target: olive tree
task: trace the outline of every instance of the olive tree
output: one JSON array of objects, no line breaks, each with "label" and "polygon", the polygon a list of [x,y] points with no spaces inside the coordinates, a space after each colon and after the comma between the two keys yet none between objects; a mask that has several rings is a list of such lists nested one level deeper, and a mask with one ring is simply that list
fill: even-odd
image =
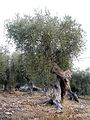
[{"label": "olive tree", "polygon": [[37,11],[34,16],[25,15],[22,17],[19,16],[21,15],[17,15],[13,20],[8,20],[5,25],[7,32],[8,41],[14,41],[17,47],[17,49],[21,50],[24,53],[26,62],[27,70],[31,75],[32,79],[40,79],[42,78],[44,80],[52,79],[51,76],[50,71],[51,67],[51,63],[54,62],[58,63],[58,64],[62,69],[66,69],[70,67],[71,67],[71,62],[73,58],[73,57],[78,56],[82,49],[83,49],[85,41],[84,40],[84,35],[85,35],[83,30],[81,27],[81,25],[74,20],[73,20],[71,16],[64,16],[63,19],[61,19],[57,16],[51,16],[51,15],[49,11],[45,11],[45,13],[44,15],[41,11]]}]

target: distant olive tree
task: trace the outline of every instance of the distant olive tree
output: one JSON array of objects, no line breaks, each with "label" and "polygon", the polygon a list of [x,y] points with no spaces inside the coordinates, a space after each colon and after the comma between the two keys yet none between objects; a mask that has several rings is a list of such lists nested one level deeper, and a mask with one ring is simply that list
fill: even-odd
[{"label": "distant olive tree", "polygon": [[74,72],[72,77],[71,86],[73,91],[78,91],[76,92],[80,95],[88,95],[89,94],[90,96],[90,69],[86,69],[85,71],[78,71]]},{"label": "distant olive tree", "polygon": [[9,62],[9,58],[8,49],[5,47],[0,47],[0,82],[2,85],[4,90],[7,90],[7,85],[9,84],[10,80],[10,73]]}]

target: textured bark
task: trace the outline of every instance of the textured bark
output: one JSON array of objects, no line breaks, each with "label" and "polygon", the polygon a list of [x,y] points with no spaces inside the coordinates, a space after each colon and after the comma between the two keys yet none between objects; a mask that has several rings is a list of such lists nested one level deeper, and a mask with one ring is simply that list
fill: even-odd
[{"label": "textured bark", "polygon": [[57,78],[59,82],[61,89],[61,96],[62,102],[67,91],[68,93],[68,95],[74,100],[78,102],[79,102],[77,95],[72,92],[71,89],[70,85],[70,81],[72,74],[72,73],[69,69],[65,71],[64,71],[61,69],[60,68],[56,63],[53,63],[53,68],[52,66],[51,72],[57,75]]}]

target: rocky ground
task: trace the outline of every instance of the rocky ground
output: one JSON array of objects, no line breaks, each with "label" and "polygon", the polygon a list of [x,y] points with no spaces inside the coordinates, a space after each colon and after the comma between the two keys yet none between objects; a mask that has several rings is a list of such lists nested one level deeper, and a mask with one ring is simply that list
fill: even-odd
[{"label": "rocky ground", "polygon": [[0,92],[0,120],[90,120],[90,100],[88,99],[89,100],[80,99],[80,104],[73,101],[65,100],[63,104],[64,108],[64,112],[59,114],[54,106],[46,105],[48,104],[43,104],[43,101],[47,99],[47,97],[39,93],[35,93],[35,94],[31,96],[29,93],[15,92],[10,93],[6,92]]}]

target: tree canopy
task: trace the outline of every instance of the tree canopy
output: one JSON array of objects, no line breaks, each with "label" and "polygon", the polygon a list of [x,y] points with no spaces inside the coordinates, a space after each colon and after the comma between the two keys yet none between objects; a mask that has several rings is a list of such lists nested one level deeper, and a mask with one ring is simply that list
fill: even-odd
[{"label": "tree canopy", "polygon": [[61,19],[57,16],[51,16],[50,12],[46,10],[44,15],[41,11],[36,11],[34,16],[25,15],[22,17],[19,16],[21,15],[16,15],[16,17],[12,20],[8,20],[6,24],[5,24],[7,32],[8,41],[14,41],[18,49],[22,51],[24,57],[25,67],[28,74],[30,74],[32,79],[41,79],[45,80],[52,79],[50,71],[52,62],[56,62],[62,69],[66,69],[70,67],[71,67],[71,62],[73,57],[78,56],[81,51],[84,47],[84,43],[85,43],[84,39],[84,35],[85,35],[83,30],[81,27],[81,25],[74,20],[73,20],[71,16],[64,16],[63,19]]}]

